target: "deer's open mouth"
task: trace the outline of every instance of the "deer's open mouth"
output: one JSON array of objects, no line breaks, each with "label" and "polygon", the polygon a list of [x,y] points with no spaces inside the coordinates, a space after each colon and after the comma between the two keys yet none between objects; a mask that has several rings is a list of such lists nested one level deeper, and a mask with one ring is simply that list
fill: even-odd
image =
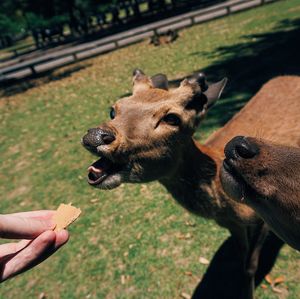
[{"label": "deer's open mouth", "polygon": [[222,185],[225,191],[229,196],[238,201],[243,201],[246,189],[247,189],[247,185],[245,181],[241,175],[239,173],[236,168],[234,164],[231,160],[226,158],[223,162],[223,164],[221,170],[221,174],[220,178],[221,178]]},{"label": "deer's open mouth", "polygon": [[225,171],[236,177],[240,178],[240,176],[235,167],[233,163],[230,159],[226,158],[225,158],[223,162],[223,165],[222,166]]},{"label": "deer's open mouth", "polygon": [[109,177],[111,177],[118,174],[124,167],[124,165],[112,162],[111,160],[105,157],[101,157],[101,158],[92,164],[88,169],[88,183],[93,186],[99,186]]}]

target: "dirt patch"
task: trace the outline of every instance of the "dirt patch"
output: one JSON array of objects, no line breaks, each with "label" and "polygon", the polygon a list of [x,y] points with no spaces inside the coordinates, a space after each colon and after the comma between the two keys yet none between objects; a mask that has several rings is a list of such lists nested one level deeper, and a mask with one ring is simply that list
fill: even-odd
[{"label": "dirt patch", "polygon": [[11,192],[7,195],[7,199],[12,200],[10,199],[14,199],[20,196],[28,193],[31,189],[31,187],[27,186],[23,186],[25,185],[21,186],[20,186],[16,189]]}]

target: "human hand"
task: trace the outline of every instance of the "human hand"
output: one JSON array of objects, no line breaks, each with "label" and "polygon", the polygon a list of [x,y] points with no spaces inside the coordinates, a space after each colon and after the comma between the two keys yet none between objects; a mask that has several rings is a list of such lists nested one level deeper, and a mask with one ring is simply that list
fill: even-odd
[{"label": "human hand", "polygon": [[55,212],[56,211],[44,210],[39,211],[26,212],[4,215],[0,215],[0,238],[17,239],[24,239],[16,243],[9,243],[0,245],[0,283],[35,266],[47,258],[68,241],[69,235],[65,229],[58,232],[53,232],[54,225],[51,220]]}]

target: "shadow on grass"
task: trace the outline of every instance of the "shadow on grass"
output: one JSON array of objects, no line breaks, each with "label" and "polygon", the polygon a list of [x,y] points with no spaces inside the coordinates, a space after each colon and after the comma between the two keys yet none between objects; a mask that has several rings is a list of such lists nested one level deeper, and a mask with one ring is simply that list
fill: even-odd
[{"label": "shadow on grass", "polygon": [[[225,100],[220,100],[219,104],[209,112],[209,116],[205,122],[204,127],[217,126],[223,126],[261,87],[265,83],[276,76],[285,75],[300,75],[300,45],[299,41],[300,31],[300,19],[292,20],[287,19],[279,23],[272,32],[245,36],[243,37],[245,41],[228,47],[219,47],[213,53],[201,52],[190,54],[201,57],[205,56],[212,57],[221,57],[218,61],[202,70],[195,70],[195,72],[204,71],[208,77],[208,81],[215,81],[219,80],[223,77],[228,77],[229,81],[222,97]],[[177,85],[185,78],[181,78],[169,83]]]},{"label": "shadow on grass", "polygon": [[30,78],[26,78],[18,80],[15,80],[9,83],[0,84],[0,96],[12,96],[25,91],[34,87],[37,87],[50,82],[59,80],[64,78],[69,77],[74,73],[86,68],[92,64],[82,64],[80,65],[65,68],[62,70],[54,70],[41,73]]}]

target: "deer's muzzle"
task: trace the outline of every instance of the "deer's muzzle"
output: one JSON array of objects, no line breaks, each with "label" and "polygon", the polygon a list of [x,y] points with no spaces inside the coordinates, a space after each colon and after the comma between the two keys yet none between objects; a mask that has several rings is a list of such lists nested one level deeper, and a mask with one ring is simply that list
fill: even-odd
[{"label": "deer's muzzle", "polygon": [[89,129],[87,134],[82,138],[82,144],[89,150],[94,153],[97,153],[97,147],[104,145],[108,145],[114,142],[115,138],[115,136],[113,132],[106,130],[105,130],[98,128],[93,128]]},{"label": "deer's muzzle", "polygon": [[110,130],[111,129],[104,127],[106,128],[92,128],[88,130],[87,134],[83,136],[82,140],[82,144],[86,149],[100,158],[88,167],[88,175],[87,179],[89,184],[96,187],[101,188],[113,188],[120,184],[122,180],[122,174],[126,167],[126,163],[118,161],[121,159],[115,158],[113,154],[115,149],[114,145],[116,138],[115,133]]},{"label": "deer's muzzle", "polygon": [[225,155],[227,160],[231,159],[235,160],[236,159],[249,159],[254,158],[258,153],[259,155],[259,149],[257,145],[249,140],[249,139],[243,136],[235,136],[225,147],[225,151],[224,149]]}]

